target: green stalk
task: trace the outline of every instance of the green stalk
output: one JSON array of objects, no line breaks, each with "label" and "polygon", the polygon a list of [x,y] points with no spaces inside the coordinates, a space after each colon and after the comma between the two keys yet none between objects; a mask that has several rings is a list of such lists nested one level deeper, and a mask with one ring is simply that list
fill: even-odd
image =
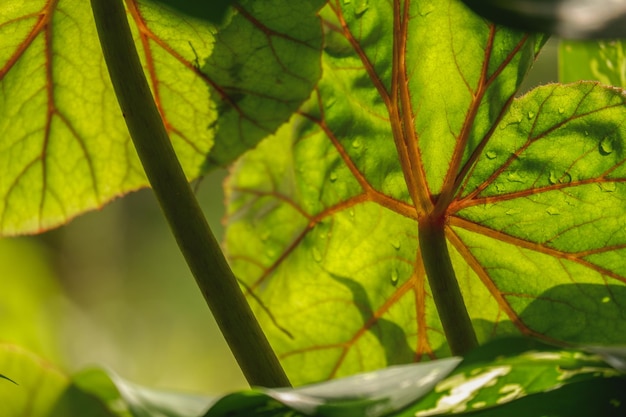
[{"label": "green stalk", "polygon": [[444,331],[447,340],[453,355],[462,355],[479,345],[459,287],[449,254],[445,235],[443,218],[423,218],[418,223],[419,242],[421,253],[432,294]]},{"label": "green stalk", "polygon": [[147,176],[179,246],[224,336],[249,383],[253,385],[269,387],[290,386],[285,374],[243,295],[235,278],[195,198],[173,149],[143,72],[131,34],[122,0],[91,0],[92,7],[100,41],[113,85],[130,134]]}]

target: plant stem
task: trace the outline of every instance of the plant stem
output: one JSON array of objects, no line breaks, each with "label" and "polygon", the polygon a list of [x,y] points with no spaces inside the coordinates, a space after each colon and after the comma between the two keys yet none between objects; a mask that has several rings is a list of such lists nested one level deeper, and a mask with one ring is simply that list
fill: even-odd
[{"label": "plant stem", "polygon": [[462,355],[479,345],[459,287],[450,257],[445,236],[444,226],[445,222],[444,217],[434,218],[426,217],[418,222],[419,243],[422,257],[435,304],[444,330],[445,335],[453,355]]},{"label": "plant stem", "polygon": [[92,7],[100,40],[114,89],[132,139],[150,183],[179,246],[224,336],[249,383],[253,385],[270,387],[289,386],[289,382],[285,374],[243,295],[235,278],[197,202],[176,156],[144,75],[132,37],[126,15],[123,0],[91,0]]}]

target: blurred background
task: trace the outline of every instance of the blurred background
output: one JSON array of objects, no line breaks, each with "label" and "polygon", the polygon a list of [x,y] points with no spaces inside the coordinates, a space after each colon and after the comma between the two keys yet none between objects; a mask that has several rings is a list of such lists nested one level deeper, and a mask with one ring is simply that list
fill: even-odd
[{"label": "blurred background", "polygon": [[[180,253],[150,190],[142,190],[110,203],[99,211],[85,214],[63,227],[38,236],[0,239],[0,341],[22,345],[70,373],[92,366],[110,368],[126,379],[150,387],[209,394],[219,394],[246,388],[246,383],[223,339]],[[224,212],[222,184],[227,172],[219,171],[209,175],[197,184],[196,193],[218,239],[223,235],[222,219]],[[557,80],[556,39],[548,42],[522,90]]]}]

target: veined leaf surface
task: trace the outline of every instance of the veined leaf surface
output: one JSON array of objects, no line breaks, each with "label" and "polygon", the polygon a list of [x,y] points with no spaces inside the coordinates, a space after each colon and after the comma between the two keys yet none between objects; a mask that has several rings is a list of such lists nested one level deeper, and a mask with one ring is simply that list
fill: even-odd
[{"label": "veined leaf surface", "polygon": [[[89,3],[81,0],[26,1],[6,0],[0,4],[0,178],[0,235],[37,232],[63,223],[81,212],[101,206],[114,197],[147,185],[147,181],[130,140],[110,83],[98,41]],[[175,14],[148,1],[127,0],[126,4],[130,23],[155,99],[180,160],[189,178],[197,177],[212,166],[226,164],[284,123],[306,98],[318,77],[321,30],[315,11],[321,2],[317,0],[299,2],[298,8],[284,0],[262,2],[242,1],[235,6],[236,10],[219,29],[206,22]],[[278,17],[272,13],[285,8],[290,12]],[[223,141],[229,146],[213,147]]]},{"label": "veined leaf surface", "polygon": [[626,250],[625,168],[626,112],[624,91],[590,83],[545,86],[514,100],[517,89],[545,39],[493,25],[472,13],[458,0],[408,2],[331,1],[322,13],[326,35],[322,81],[293,122],[239,161],[229,183],[230,199],[227,247],[231,262],[293,382],[298,384],[342,376],[395,364],[449,355],[438,313],[435,308],[418,243],[418,221],[442,220],[453,267],[480,342],[499,335],[520,333],[554,341],[612,344],[626,341],[626,271],[621,260]]}]

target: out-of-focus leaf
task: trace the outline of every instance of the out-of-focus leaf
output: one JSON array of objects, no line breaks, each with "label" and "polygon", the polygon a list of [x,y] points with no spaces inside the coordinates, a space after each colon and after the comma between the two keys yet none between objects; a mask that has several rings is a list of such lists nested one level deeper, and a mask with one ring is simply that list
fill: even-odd
[{"label": "out-of-focus leaf", "polygon": [[594,353],[601,356],[606,362],[626,375],[626,347],[622,346],[611,346],[607,347],[603,346],[592,346],[584,348],[586,351]]},{"label": "out-of-focus leaf", "polygon": [[[428,364],[412,365],[359,375],[301,388],[274,390],[257,390],[228,395],[217,402],[204,417],[251,417],[255,416],[272,417],[303,416],[346,417],[375,416],[418,417],[451,415],[525,417],[589,417],[593,416],[612,417],[622,416],[626,409],[626,379],[623,373],[606,363],[603,356],[578,349],[563,349],[525,338],[499,339],[469,353],[458,367],[448,376],[442,379],[442,373],[432,374],[432,379],[428,378],[427,366],[448,368],[456,366],[456,362],[434,361]],[[382,393],[391,393],[394,389],[405,390],[413,396],[409,405],[403,401],[390,408],[388,402],[382,401]],[[412,370],[422,376],[396,378],[397,373]],[[386,371],[390,380],[383,383]],[[336,401],[343,395],[346,401]],[[358,388],[365,382],[366,388]]]},{"label": "out-of-focus leaf", "polygon": [[620,0],[463,0],[472,10],[488,19],[500,24],[527,31],[536,31],[554,34],[566,38],[574,39],[611,38],[626,37],[626,3]]},{"label": "out-of-focus leaf", "polygon": [[626,42],[622,40],[612,40],[608,41],[561,41],[559,47],[559,78],[561,82],[571,82],[582,80],[598,81],[604,84],[626,88]]},{"label": "out-of-focus leaf", "polygon": [[111,371],[107,372],[96,369],[81,372],[73,378],[75,384],[81,389],[105,401],[109,407],[124,415],[129,413],[134,417],[199,417],[206,411],[214,400],[203,396],[157,390],[141,387],[124,380]]},{"label": "out-of-focus leaf", "polygon": [[[113,198],[148,184],[130,140],[104,64],[89,3],[82,0],[2,0],[0,4],[0,174],[0,235],[35,233],[64,223],[84,211],[100,207]],[[182,15],[148,0],[131,0],[125,2],[139,54],[158,107],[178,157],[188,177],[194,179],[214,166],[227,164],[283,124],[309,95],[318,78],[322,31],[316,12],[323,0],[302,0],[295,5],[291,0],[241,0],[220,28],[203,20]]]},{"label": "out-of-focus leaf", "polygon": [[59,350],[58,335],[62,328],[62,317],[60,309],[63,299],[62,290],[50,266],[46,261],[47,253],[42,246],[31,240],[23,239],[0,239],[0,287],[2,295],[0,299],[0,341],[21,346],[36,354],[53,361],[61,360]]},{"label": "out-of-focus leaf", "polygon": [[125,417],[108,410],[100,399],[84,392],[72,384],[71,380],[56,369],[50,364],[44,362],[30,353],[14,345],[1,344],[0,349],[0,369],[14,380],[16,384],[4,384],[0,390],[0,416],[5,417],[76,417],[80,416],[99,417]]}]

